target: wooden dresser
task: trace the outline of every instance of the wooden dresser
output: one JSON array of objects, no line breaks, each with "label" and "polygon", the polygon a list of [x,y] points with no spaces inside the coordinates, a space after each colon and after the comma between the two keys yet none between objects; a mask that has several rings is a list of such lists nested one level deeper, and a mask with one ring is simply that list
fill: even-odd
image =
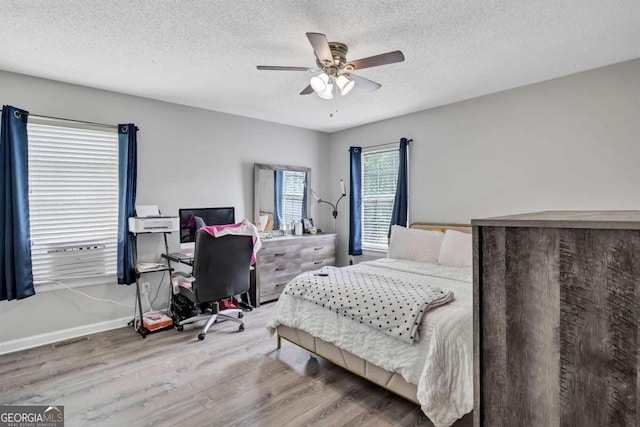
[{"label": "wooden dresser", "polygon": [[474,245],[474,331],[475,395],[474,426],[640,426],[640,238],[640,211],[612,211],[594,212],[568,211],[564,212],[542,212],[472,221]]},{"label": "wooden dresser", "polygon": [[336,234],[318,234],[316,235],[286,236],[262,239],[262,247],[257,256],[255,275],[255,306],[268,301],[276,300],[290,280],[302,272],[315,270],[325,266],[335,266]]}]

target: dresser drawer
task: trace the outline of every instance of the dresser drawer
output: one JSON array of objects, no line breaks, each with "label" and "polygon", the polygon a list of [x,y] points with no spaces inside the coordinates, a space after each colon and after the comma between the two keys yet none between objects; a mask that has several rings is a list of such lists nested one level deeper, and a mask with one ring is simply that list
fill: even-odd
[{"label": "dresser drawer", "polygon": [[302,272],[300,260],[300,252],[298,249],[297,258],[291,259],[287,259],[285,256],[277,257],[277,261],[271,262],[262,262],[258,265],[257,270],[260,286],[260,291],[259,298],[261,303],[268,301],[276,300],[289,281]]},{"label": "dresser drawer", "polygon": [[303,248],[325,247],[330,247],[335,250],[335,235],[323,235],[321,236],[314,236],[310,238],[305,239],[301,244]]},{"label": "dresser drawer", "polygon": [[262,263],[258,266],[257,271],[259,275],[261,283],[265,283],[271,281],[278,280],[283,277],[294,276],[301,273],[301,264],[299,259],[294,260],[285,260],[269,263]]},{"label": "dresser drawer", "polygon": [[316,270],[324,266],[335,265],[335,236],[321,236],[306,242],[302,245],[301,254],[302,271]]},{"label": "dresser drawer", "polygon": [[262,248],[258,253],[258,262],[262,265],[277,262],[285,262],[295,260],[299,260],[300,258],[301,244],[290,244],[288,245],[282,244],[280,245],[270,245]]},{"label": "dresser drawer", "polygon": [[335,255],[335,249],[333,244],[323,244],[319,242],[314,245],[302,248],[302,252],[301,256],[303,264],[327,258],[333,258]]},{"label": "dresser drawer", "polygon": [[317,259],[313,261],[303,262],[301,268],[303,272],[315,270],[319,269],[325,266],[335,266],[335,257],[328,257],[326,258]]},{"label": "dresser drawer", "polygon": [[277,299],[285,288],[288,283],[300,273],[298,273],[285,276],[281,276],[273,279],[266,282],[261,283],[260,302],[272,301]]}]

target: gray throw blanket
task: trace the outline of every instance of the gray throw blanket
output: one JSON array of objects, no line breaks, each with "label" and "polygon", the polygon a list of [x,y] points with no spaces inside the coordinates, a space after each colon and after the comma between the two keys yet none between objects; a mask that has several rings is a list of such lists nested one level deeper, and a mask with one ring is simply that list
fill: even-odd
[{"label": "gray throw blanket", "polygon": [[284,293],[295,298],[300,298],[326,308],[353,320],[411,344],[419,339],[418,329],[426,312],[435,307],[451,302],[454,296],[452,292],[444,292],[439,288],[375,274],[334,267],[326,267],[321,270],[302,274],[293,279],[288,285]]}]

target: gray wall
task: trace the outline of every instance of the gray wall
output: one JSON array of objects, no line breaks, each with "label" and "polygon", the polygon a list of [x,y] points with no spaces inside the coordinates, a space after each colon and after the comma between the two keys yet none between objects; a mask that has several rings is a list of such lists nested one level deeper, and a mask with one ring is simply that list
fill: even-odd
[{"label": "gray wall", "polygon": [[[237,220],[253,217],[253,162],[311,167],[312,187],[321,191],[328,172],[329,136],[323,133],[215,112],[4,72],[0,72],[0,102],[25,109],[35,114],[112,124],[133,121],[140,129],[138,136],[138,204],[157,204],[164,214],[177,215],[179,207],[235,206]],[[0,302],[0,324],[6,325],[0,331],[0,353],[3,342],[111,321],[132,315],[134,287],[113,285],[85,287],[79,290],[96,297],[110,299],[132,307],[127,307],[108,302],[98,302],[66,290],[45,292],[21,301]],[[145,236],[140,244],[141,260],[158,260],[162,248],[160,236]],[[328,226],[330,217],[313,203],[310,215]],[[173,233],[169,242],[174,249],[178,247],[178,233]],[[160,278],[151,276],[152,292]],[[166,300],[167,284],[166,280],[160,299]]]},{"label": "gray wall", "polygon": [[[640,209],[640,153],[640,59],[616,65],[371,124],[328,135],[302,129],[18,75],[0,72],[0,101],[38,114],[108,123],[133,122],[140,126],[138,204],[158,204],[165,213],[176,214],[179,207],[235,205],[238,217],[252,214],[253,162],[287,164],[312,167],[312,186],[323,198],[338,194],[337,179],[344,178],[348,186],[349,169],[347,148],[351,145],[366,146],[398,140],[402,136],[414,139],[410,161],[410,221],[469,222],[470,218],[549,209]],[[0,329],[0,352],[3,342],[128,317],[132,309],[111,303],[97,302],[65,290],[42,293],[22,301],[0,302],[0,323],[12,326]],[[80,289],[92,295],[133,305],[133,288],[114,284]],[[348,201],[341,203],[337,226],[339,263],[347,264],[348,224]],[[325,230],[332,230],[328,208],[312,203],[312,216]],[[161,248],[159,240],[140,245],[145,258],[157,259]],[[172,246],[177,245],[177,235],[172,236]]]},{"label": "gray wall", "polygon": [[[410,221],[431,221],[469,223],[471,218],[553,209],[640,209],[640,59],[574,75],[395,118],[331,134],[331,176],[348,176],[349,169],[347,148],[351,145],[364,146],[396,141],[401,137],[414,138],[410,151]],[[338,256],[342,264],[347,262],[348,234],[348,208],[338,218],[339,246]]]}]

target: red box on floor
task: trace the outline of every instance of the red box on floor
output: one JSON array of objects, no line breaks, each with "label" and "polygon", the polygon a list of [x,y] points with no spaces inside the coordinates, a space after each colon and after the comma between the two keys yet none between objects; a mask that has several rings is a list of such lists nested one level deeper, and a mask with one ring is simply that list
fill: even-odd
[{"label": "red box on floor", "polygon": [[164,314],[148,314],[143,316],[143,325],[147,330],[152,331],[168,327],[173,325],[173,322],[171,318]]}]

